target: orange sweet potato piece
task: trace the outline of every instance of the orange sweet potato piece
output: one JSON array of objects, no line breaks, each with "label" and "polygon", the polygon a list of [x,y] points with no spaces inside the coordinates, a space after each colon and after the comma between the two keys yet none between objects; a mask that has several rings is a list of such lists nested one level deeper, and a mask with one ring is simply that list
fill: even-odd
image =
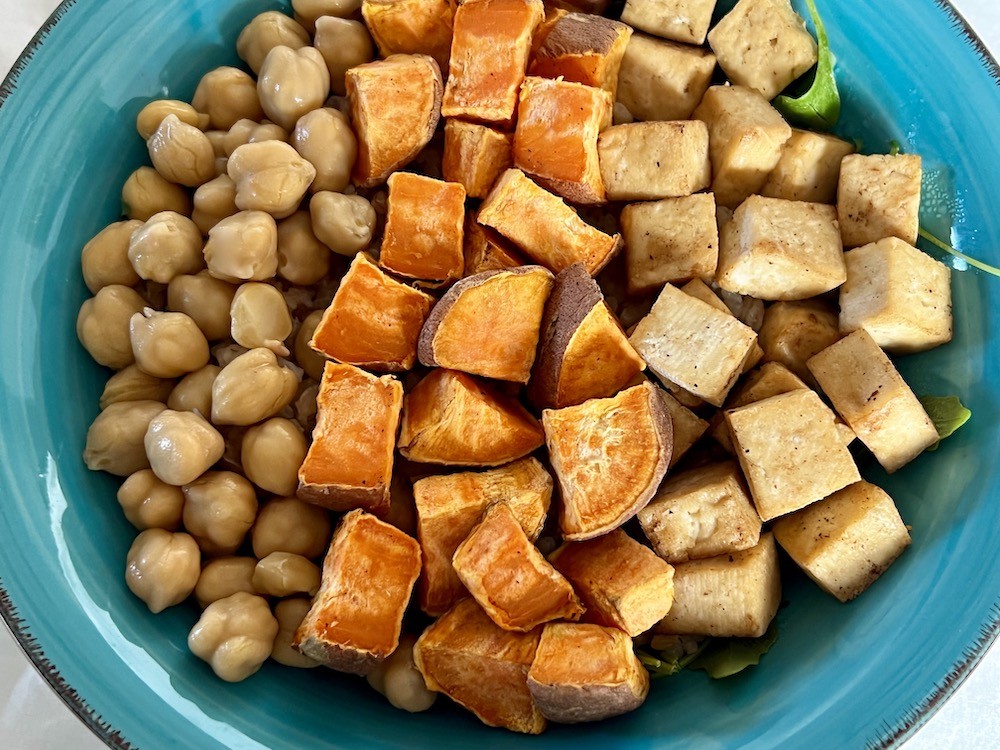
[{"label": "orange sweet potato piece", "polygon": [[467,212],[464,239],[464,275],[470,276],[487,271],[514,268],[525,264],[524,260],[501,239],[498,234],[479,224],[474,212]]},{"label": "orange sweet potato piece", "polygon": [[424,54],[434,58],[442,70],[447,70],[450,54],[454,8],[454,0],[363,0],[361,9],[364,20],[383,57],[398,53],[411,54],[415,53]]},{"label": "orange sweet potato piece", "polygon": [[500,175],[513,164],[513,135],[496,130],[487,126],[455,119],[446,119],[442,171],[444,179],[462,184],[470,197],[485,198]]},{"label": "orange sweet potato piece", "polygon": [[343,363],[353,364],[375,370],[392,372],[412,369],[415,362],[420,331],[435,301],[431,296],[399,282],[387,275],[363,252],[355,257],[308,345],[319,353]]},{"label": "orange sweet potato piece", "polygon": [[296,633],[293,645],[300,652],[338,671],[364,675],[395,650],[399,641],[403,616],[421,566],[420,548],[416,541],[392,526],[358,509],[346,515],[335,533],[324,562],[321,587]]},{"label": "orange sweet potato piece", "polygon": [[617,628],[634,637],[650,629],[662,619],[670,609],[673,599],[673,568],[647,547],[631,538],[619,528],[609,534],[587,541],[565,543],[548,558],[553,566],[569,580],[587,608],[586,621]]},{"label": "orange sweet potato piece", "polygon": [[579,405],[557,410],[544,410],[542,418],[551,462],[560,486],[562,501],[560,524],[564,539],[574,541],[590,539],[612,531],[630,519],[649,502],[667,471],[672,451],[672,422],[655,386],[646,382],[621,392],[613,398],[591,400]]},{"label": "orange sweet potato piece", "polygon": [[317,422],[313,432],[313,441],[298,474],[299,484],[297,495],[300,499],[338,511],[363,508],[381,516],[388,512],[395,441],[403,398],[402,383],[390,376],[377,377],[355,367],[327,362],[317,397]]},{"label": "orange sweet potato piece", "polygon": [[590,399],[613,396],[646,367],[644,361],[634,350],[616,318],[609,308],[597,283],[590,276],[582,264],[574,264],[558,274],[543,317],[538,357],[531,380],[530,391],[533,402],[540,407],[561,408],[578,404]]},{"label": "orange sweet potato piece", "polygon": [[551,3],[545,7],[545,13],[542,21],[536,29],[532,39],[531,52],[530,60],[534,59],[538,51],[545,41],[547,36],[558,20],[566,15],[571,11],[563,9],[551,7]]},{"label": "orange sweet potato piece", "polygon": [[520,170],[512,169],[504,173],[480,208],[479,222],[494,229],[513,243],[534,261],[557,273],[577,262],[582,262],[592,276],[596,275],[624,245],[620,233],[610,236],[583,221],[562,199],[537,185]]},{"label": "orange sweet potato piece", "polygon": [[466,0],[455,10],[449,76],[442,103],[442,114],[446,117],[459,117],[483,122],[508,123],[513,119],[517,103],[517,94],[527,68],[533,33],[542,20],[544,13],[542,0]]},{"label": "orange sweet potato piece", "polygon": [[441,692],[476,715],[484,724],[523,733],[538,734],[545,730],[546,722],[534,703],[527,687],[527,675],[534,658],[542,629],[526,633],[506,631],[496,626],[474,600],[470,598],[463,600],[425,630],[414,646],[414,661],[430,690]]},{"label": "orange sweet potato piece", "polygon": [[542,318],[554,278],[548,270],[540,266],[521,266],[516,268],[485,272],[465,278],[454,285],[433,308],[420,335],[418,353],[421,363],[430,366],[438,366],[500,380],[527,383],[534,363]]},{"label": "orange sweet potato piece", "polygon": [[388,178],[388,212],[379,262],[383,268],[405,277],[446,283],[462,277],[464,265],[463,241],[465,210],[465,190],[461,185],[407,172],[396,172]]},{"label": "orange sweet potato piece", "polygon": [[553,487],[552,478],[536,459],[528,457],[499,468],[483,472],[463,472],[447,475],[425,477],[414,482],[413,488],[417,517],[417,532],[424,558],[420,581],[420,606],[428,615],[437,616],[445,612],[467,593],[452,565],[454,553],[480,520],[486,507],[493,503],[504,502],[509,506],[529,539],[535,541],[541,532],[550,505]]},{"label": "orange sweet potato piece", "polygon": [[481,466],[498,466],[525,456],[544,444],[544,436],[537,420],[514,398],[501,393],[465,373],[437,368],[431,372],[405,396],[398,447],[403,456],[412,461],[448,465]]},{"label": "orange sweet potato piece", "polygon": [[613,99],[616,93],[618,75],[624,53],[632,33],[631,26],[601,16],[574,12],[561,15],[553,20],[544,39],[535,52],[529,71],[530,75],[548,78],[562,78],[569,81],[604,89],[610,93]]},{"label": "orange sweet potato piece", "polygon": [[381,183],[392,173],[412,161],[431,139],[437,127],[441,112],[442,82],[440,69],[434,59],[425,55],[391,55],[385,59],[360,65],[346,72],[346,86],[353,126],[358,137],[358,153],[352,177],[360,187],[372,187]]}]

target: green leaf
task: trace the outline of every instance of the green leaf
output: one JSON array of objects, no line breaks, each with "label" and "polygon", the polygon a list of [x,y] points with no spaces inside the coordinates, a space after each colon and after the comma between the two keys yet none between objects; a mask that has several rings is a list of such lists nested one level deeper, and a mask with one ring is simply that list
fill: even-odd
[{"label": "green leaf", "polygon": [[932,234],[927,230],[921,227],[919,230],[919,236],[941,250],[964,261],[969,265],[992,275],[1000,277],[1000,268],[995,267],[975,259],[952,247]]},{"label": "green leaf", "polygon": [[834,73],[835,58],[830,49],[828,37],[824,25],[813,0],[805,0],[816,31],[818,47],[818,60],[814,79],[809,89],[799,97],[795,98],[784,95],[778,96],[773,103],[776,109],[794,124],[817,130],[828,130],[833,128],[839,119],[841,108],[841,100]]},{"label": "green leaf", "polygon": [[[934,396],[920,396],[919,401],[934,424],[939,436],[939,441],[950,436],[971,418],[972,412],[962,404],[956,395],[942,397]],[[937,449],[937,443],[928,450]]]},{"label": "green leaf", "polygon": [[656,655],[643,650],[637,650],[636,655],[647,670],[652,678],[668,677],[679,673],[700,655],[707,647],[712,640],[706,637],[692,653],[680,654],[674,651],[656,651]]},{"label": "green leaf", "polygon": [[891,140],[890,143],[889,155],[894,156],[903,153],[899,142],[895,140]]},{"label": "green leaf", "polygon": [[759,664],[760,658],[771,649],[777,638],[778,633],[776,625],[772,622],[766,633],[759,638],[736,638],[714,639],[708,647],[689,664],[690,668],[705,670],[712,679],[722,679],[736,674],[751,666]]}]

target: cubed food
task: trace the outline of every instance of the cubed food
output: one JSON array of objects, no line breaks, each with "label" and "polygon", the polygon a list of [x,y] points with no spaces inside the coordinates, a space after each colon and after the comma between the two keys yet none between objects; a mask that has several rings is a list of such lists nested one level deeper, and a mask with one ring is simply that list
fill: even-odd
[{"label": "cubed food", "polygon": [[810,384],[815,383],[806,363],[811,357],[839,340],[842,336],[839,329],[837,313],[833,307],[821,299],[790,302],[777,302],[766,310],[763,323],[759,333],[759,341],[764,351],[764,358],[768,361],[782,364],[798,377]]},{"label": "cubed food", "polygon": [[767,521],[805,507],[860,479],[859,470],[836,428],[834,414],[812,390],[795,390],[725,412],[734,448],[750,488],[753,501],[762,520]]},{"label": "cubed food", "polygon": [[697,277],[680,287],[683,292],[708,304],[718,310],[724,313],[732,314],[731,310],[712,288],[700,278]]},{"label": "cubed food", "polygon": [[711,166],[709,156],[709,138],[707,126],[700,120],[665,122],[643,122],[618,125],[604,130],[597,141],[601,172],[608,199],[618,201],[653,200],[662,198],[686,196],[709,187],[711,183]]},{"label": "cubed food", "polygon": [[910,544],[910,536],[891,497],[876,485],[860,481],[805,509],[781,519],[774,526],[774,536],[785,551],[822,589],[842,602],[854,599],[870,586]]},{"label": "cubed food", "polygon": [[297,495],[300,499],[338,511],[362,508],[382,517],[388,512],[390,500],[389,487],[392,473],[395,442],[403,396],[402,383],[390,376],[377,377],[352,366],[327,362],[317,397],[317,422],[313,434],[313,441],[299,470]]},{"label": "cubed food", "polygon": [[[750,372],[742,383],[731,392],[726,402],[726,408],[733,409],[788,392],[809,387],[805,382],[780,362],[765,362],[761,367]],[[735,453],[724,413],[718,412],[711,419],[710,435],[728,452]],[[846,425],[842,422],[838,422],[838,430]],[[844,444],[850,444],[852,438]]]},{"label": "cubed food", "polygon": [[916,243],[918,231],[922,173],[921,156],[906,154],[865,156],[853,154],[843,158],[839,179],[837,209],[844,247],[851,248],[873,243],[894,236],[912,245]]},{"label": "cubed food", "polygon": [[703,45],[706,39],[717,0],[626,0],[625,6],[622,12],[621,20],[634,28],[662,38],[693,45]]},{"label": "cubed food", "polygon": [[513,397],[506,395],[465,373],[437,368],[422,379],[405,397],[398,447],[403,456],[414,462],[462,466],[498,466],[525,456],[544,444],[544,435],[538,421]]},{"label": "cubed food", "polygon": [[553,487],[552,478],[537,460],[529,457],[496,469],[480,472],[462,472],[446,475],[425,477],[414,482],[413,489],[417,515],[417,532],[423,554],[423,564],[420,581],[420,605],[424,612],[432,616],[442,615],[467,593],[452,565],[454,553],[480,520],[485,509],[492,503],[506,503],[518,520],[529,540],[535,541],[540,534],[549,509]]},{"label": "cubed food", "polygon": [[534,363],[545,306],[554,282],[554,276],[542,266],[522,266],[511,269],[484,272],[461,280],[452,287],[433,308],[421,333],[418,350],[421,362],[425,365],[443,367],[500,380],[527,383]]},{"label": "cubed food", "polygon": [[524,260],[495,232],[479,224],[476,212],[470,211],[466,213],[466,221],[464,233],[464,272],[466,277],[489,271],[511,269],[525,264]]},{"label": "cubed food", "polygon": [[720,66],[732,83],[756,90],[767,100],[771,100],[817,63],[818,51],[816,42],[806,29],[804,21],[792,8],[789,0],[740,0],[735,6],[708,34],[708,41],[718,60]]},{"label": "cubed food", "polygon": [[953,329],[950,268],[896,237],[890,237],[845,253],[847,280],[840,290],[840,330],[847,334],[859,329],[865,329],[880,347],[891,353],[904,354],[928,350],[952,340]]},{"label": "cubed food", "polygon": [[335,534],[324,561],[321,587],[295,635],[293,646],[303,654],[333,669],[360,675],[366,674],[395,650],[399,642],[403,617],[421,566],[420,548],[416,541],[395,527],[359,510],[346,514]]},{"label": "cubed food", "polygon": [[634,653],[631,639],[620,630],[591,624],[551,623],[545,626],[528,675],[528,688],[541,713],[550,721],[568,724],[601,720],[627,713],[642,705],[649,691],[649,674]]},{"label": "cubed food", "polygon": [[542,0],[465,0],[455,11],[448,82],[444,92],[442,114],[446,117],[459,117],[476,121],[504,124],[511,122],[516,109],[518,92],[525,75],[534,31],[543,19],[544,11]]},{"label": "cubed food", "polygon": [[855,151],[854,145],[829,134],[793,129],[792,134],[785,146],[777,165],[771,173],[761,192],[764,196],[788,200],[835,204],[842,159]]},{"label": "cubed food", "polygon": [[410,163],[430,140],[436,129],[441,114],[442,84],[441,71],[433,58],[423,55],[392,55],[386,59],[360,65],[348,70],[346,74],[346,89],[350,104],[352,122],[358,138],[358,153],[353,172],[354,181],[361,187],[372,187],[381,183],[393,172]]},{"label": "cubed food", "polygon": [[632,347],[620,325],[606,303],[600,288],[582,264],[575,264],[558,274],[546,307],[541,329],[538,358],[531,381],[530,392],[533,402],[540,407],[557,408],[579,404],[589,399],[612,396],[644,369],[645,363]]},{"label": "cubed food", "polygon": [[579,405],[556,410],[546,409],[542,416],[546,440],[552,465],[558,480],[562,499],[560,526],[564,539],[574,541],[590,539],[612,531],[633,517],[650,500],[666,473],[672,452],[672,426],[669,415],[655,386],[646,382],[623,391],[613,398],[593,399]]},{"label": "cubed food", "polygon": [[650,503],[637,515],[644,532],[658,555],[666,561],[674,564],[736,552],[756,546],[760,539],[761,521],[743,484],[741,472],[733,461],[699,467],[668,478]]},{"label": "cubed food", "polygon": [[540,734],[545,728],[546,722],[528,690],[527,675],[535,656],[542,629],[524,633],[503,630],[492,621],[472,598],[461,601],[424,631],[414,647],[414,660],[429,689],[444,694],[476,715],[484,724],[526,734]]},{"label": "cubed food", "polygon": [[733,316],[688,295],[668,283],[661,292],[648,315],[640,321],[630,336],[630,341],[656,375],[673,383],[716,406],[721,406],[730,390],[743,370],[744,364],[757,339],[756,333]]},{"label": "cubed food", "polygon": [[693,116],[707,123],[710,136],[710,154],[713,172],[712,188],[720,205],[734,209],[750,196],[761,191],[769,176],[779,162],[784,146],[791,136],[791,129],[778,112],[757,91],[741,86],[713,86],[706,92]]},{"label": "cubed food", "polygon": [[341,362],[380,371],[396,372],[411,369],[416,361],[418,338],[435,300],[431,296],[397,281],[383,272],[366,253],[359,253],[355,257],[309,342],[311,348],[323,355]]},{"label": "cubed food", "polygon": [[414,173],[399,172],[388,178],[388,213],[378,262],[383,268],[401,276],[433,282],[446,283],[462,278],[464,265],[463,244],[463,230],[465,215],[465,191],[461,184],[442,181]]},{"label": "cubed food", "polygon": [[658,633],[755,638],[764,635],[776,613],[781,599],[781,585],[776,546],[771,532],[762,535],[757,545],[745,550],[682,563],[675,566],[674,601],[670,611],[655,629]]},{"label": "cubed food", "polygon": [[657,39],[635,32],[630,39],[621,63],[618,81],[617,101],[637,120],[655,121],[686,120],[690,118],[709,86],[716,66],[716,56],[707,49]]},{"label": "cubed food", "polygon": [[614,98],[616,93],[620,67],[632,30],[629,25],[599,16],[576,12],[560,14],[549,23],[541,43],[537,45],[529,71],[531,75],[554,79],[559,78],[569,81],[604,89]]},{"label": "cubed food", "polygon": [[461,184],[470,198],[485,198],[501,174],[513,165],[513,135],[480,124],[454,119],[447,119],[444,131],[444,152],[442,162],[442,174],[446,180]]},{"label": "cubed food", "polygon": [[742,203],[721,232],[717,281],[723,289],[765,300],[799,300],[819,295],[840,286],[846,279],[846,266],[834,208],[824,204],[790,201],[754,195]]},{"label": "cubed food", "polygon": [[884,352],[867,332],[861,328],[811,358],[808,367],[837,411],[888,472],[893,473],[939,440],[936,428],[917,398]]},{"label": "cubed food", "polygon": [[711,193],[664,199],[652,202],[630,204],[621,211],[621,224],[625,247],[629,293],[640,294],[656,291],[667,283],[685,282],[694,278],[710,279],[714,277],[719,257],[719,240],[716,222],[714,198]]},{"label": "cubed food", "polygon": [[528,178],[521,170],[512,169],[504,173],[480,208],[479,222],[492,228],[513,243],[531,259],[557,273],[577,262],[582,262],[592,276],[597,274],[622,247],[621,235],[608,235],[583,221],[561,198],[548,192]]},{"label": "cubed food", "polygon": [[570,581],[586,608],[585,621],[616,628],[633,637],[649,630],[667,614],[673,601],[673,568],[647,547],[629,537],[623,530],[618,529],[606,535],[591,540],[565,543],[550,556],[550,562]]},{"label": "cubed food", "polygon": [[454,3],[450,0],[362,0],[361,10],[366,25],[383,57],[399,53],[410,54],[415,53],[424,54],[434,58],[442,71],[447,70],[451,50]]},{"label": "cubed food", "polygon": [[672,394],[661,390],[660,395],[671,418],[673,429],[673,450],[670,462],[671,467],[677,463],[708,429],[709,423],[682,404]]}]

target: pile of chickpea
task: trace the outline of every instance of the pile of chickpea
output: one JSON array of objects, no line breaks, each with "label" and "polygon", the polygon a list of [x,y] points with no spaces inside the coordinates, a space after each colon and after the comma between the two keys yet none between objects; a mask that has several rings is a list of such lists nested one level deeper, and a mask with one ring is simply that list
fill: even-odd
[{"label": "pile of chickpea", "polygon": [[[304,668],[318,665],[292,648],[292,639],[321,584],[320,564],[332,534],[330,512],[295,499],[298,469],[306,454],[324,360],[307,345],[352,255],[370,248],[384,218],[385,194],[357,195],[349,179],[358,150],[344,98],[344,71],[374,58],[373,42],[359,16],[360,0],[293,0],[295,18],[269,11],[254,18],[238,37],[237,53],[257,77],[232,66],[206,72],[190,103],[156,99],[141,110],[135,123],[153,164],[133,171],[121,191],[126,217],[102,229],[82,250],[83,278],[93,296],[82,304],[77,323],[78,338],[95,361],[115,371],[102,393],[99,414],[86,434],[86,466],[125,478],[116,496],[126,517],[140,531],[127,554],[125,583],[155,613],[193,598],[203,610],[188,638],[189,648],[224,680],[237,682],[257,672],[268,657],[284,665]],[[412,663],[412,637],[368,679],[396,707],[415,712],[429,708],[435,698]]]}]

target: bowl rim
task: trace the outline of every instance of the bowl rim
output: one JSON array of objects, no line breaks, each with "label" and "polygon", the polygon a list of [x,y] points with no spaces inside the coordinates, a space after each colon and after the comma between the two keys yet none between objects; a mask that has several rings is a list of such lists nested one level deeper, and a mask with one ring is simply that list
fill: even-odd
[{"label": "bowl rim", "polygon": [[[1000,638],[1000,600],[991,609],[987,621],[981,624],[979,636],[965,648],[961,656],[923,699],[899,712],[892,722],[883,721],[876,740],[869,741],[865,750],[888,750],[899,747],[919,730],[954,694],[978,665],[992,645]],[[109,747],[121,750],[135,750],[136,746],[111,724],[98,715],[88,702],[62,675],[57,665],[46,657],[39,643],[31,633],[29,624],[19,616],[17,608],[0,578],[0,617],[24,654],[49,686],[78,719]],[[17,58],[0,86],[0,109],[17,87],[19,78],[60,20],[77,4],[78,0],[62,0],[38,30]],[[1000,64],[974,29],[949,0],[934,0],[934,4],[950,17],[954,31],[958,32],[976,55],[983,68],[1000,88]]]}]

